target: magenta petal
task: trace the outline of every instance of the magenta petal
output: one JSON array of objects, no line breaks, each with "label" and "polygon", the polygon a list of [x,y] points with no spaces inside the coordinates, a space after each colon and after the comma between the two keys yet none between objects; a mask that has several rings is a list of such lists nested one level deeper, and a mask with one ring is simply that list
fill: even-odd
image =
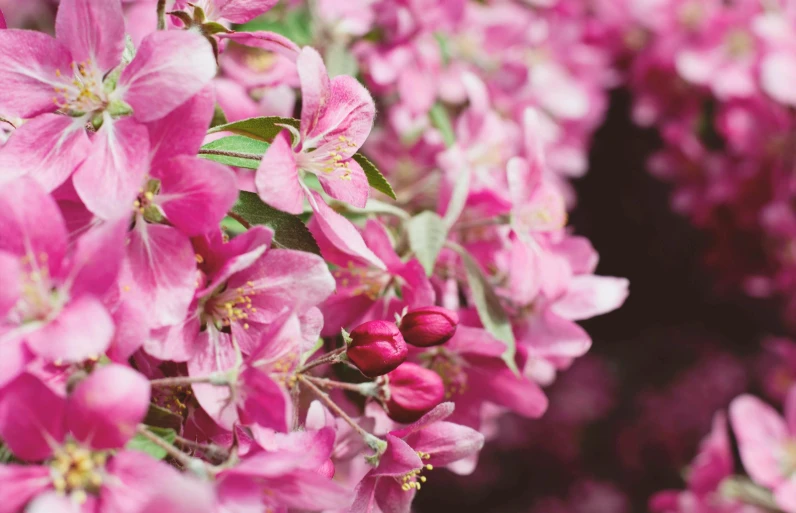
[{"label": "magenta petal", "polygon": [[0,89],[6,92],[0,96],[0,112],[7,116],[14,115],[25,118],[31,118],[40,114],[57,110],[53,99],[56,95],[54,87],[61,87],[62,81],[56,74],[57,69],[66,74],[70,72],[72,59],[67,48],[50,36],[43,33],[26,30],[12,30],[0,30],[0,53],[3,57],[3,64],[0,68]]},{"label": "magenta petal", "polygon": [[548,408],[548,399],[538,384],[522,376],[515,375],[513,371],[508,368],[502,359],[496,358],[471,356],[466,358],[469,363],[468,384],[483,399],[510,409],[514,412],[528,418],[540,418]]},{"label": "magenta petal", "polygon": [[34,359],[34,355],[30,351],[25,344],[21,334],[13,332],[8,327],[6,332],[0,329],[0,387],[14,379],[24,371],[29,363]]},{"label": "magenta petal", "polygon": [[176,157],[166,163],[166,170],[161,175],[161,193],[156,197],[168,220],[185,234],[191,236],[199,235],[218,228],[219,223],[236,201],[238,194],[235,176],[228,167],[214,162],[192,156],[185,155]]},{"label": "magenta petal", "polygon": [[94,498],[89,496],[87,503],[79,504],[64,494],[58,493],[53,490],[40,495],[30,502],[24,513],[93,513],[94,509],[92,506]]},{"label": "magenta petal", "polygon": [[325,66],[319,53],[313,47],[304,47],[299,56],[297,62],[298,71],[300,79],[302,96],[302,108],[300,129],[302,136],[306,136],[314,131],[319,122],[322,111],[329,98],[331,87],[331,83]]},{"label": "magenta petal", "polygon": [[480,433],[471,428],[449,422],[436,422],[419,431],[407,437],[406,441],[417,451],[421,451],[432,455],[428,462],[435,466],[444,466],[477,453],[484,446],[484,436]]},{"label": "magenta petal", "polygon": [[583,320],[612,311],[620,307],[628,296],[629,281],[624,278],[588,275],[580,275],[572,278],[567,291],[563,297],[555,302],[551,307],[552,311],[563,318],[571,320]]},{"label": "magenta petal", "polygon": [[132,106],[135,119],[142,122],[149,122],[162,118],[200,91],[209,83],[216,73],[216,64],[210,44],[204,37],[191,31],[157,31],[144,38],[133,60],[121,74],[117,91],[121,93],[123,99]]},{"label": "magenta petal", "polygon": [[771,487],[779,485],[785,478],[781,465],[781,455],[784,445],[789,441],[789,436],[785,422],[772,407],[755,397],[748,395],[742,395],[731,402],[729,410],[731,423],[738,442],[739,450],[744,467],[752,479],[762,486]]},{"label": "magenta petal", "polygon": [[15,513],[22,510],[29,501],[52,486],[52,480],[49,467],[40,465],[25,466],[14,464],[0,466],[0,513]]},{"label": "magenta petal", "polygon": [[22,374],[0,391],[0,437],[18,458],[28,461],[40,461],[49,457],[55,447],[63,441],[65,434],[65,426],[66,400],[56,394],[42,382],[30,374]]},{"label": "magenta petal", "polygon": [[30,256],[31,265],[46,262],[51,275],[58,275],[65,254],[67,242],[66,226],[56,203],[35,180],[23,177],[0,187],[0,249],[20,257]]},{"label": "magenta petal", "polygon": [[73,176],[74,186],[80,198],[91,212],[103,219],[114,219],[132,210],[134,200],[140,189],[148,167],[149,142],[146,127],[127,117],[114,122],[106,112],[104,123],[92,141],[92,147],[86,159]]},{"label": "magenta petal", "polygon": [[113,321],[103,304],[95,297],[84,295],[67,304],[57,317],[38,330],[25,337],[28,346],[33,352],[49,361],[79,362],[103,354],[110,344],[114,331]]},{"label": "magenta petal", "polygon": [[135,288],[142,299],[153,328],[181,323],[186,316],[195,290],[197,277],[196,260],[189,238],[170,226],[148,224],[140,220],[130,234],[127,252],[129,265],[128,274],[121,284]]},{"label": "magenta petal", "polygon": [[282,55],[294,62],[298,59],[300,48],[291,40],[277,33],[268,31],[257,31],[253,32],[234,32],[226,34],[222,33],[217,36],[220,40],[228,39],[247,47],[259,48],[270,52],[274,52]]},{"label": "magenta petal", "polygon": [[113,320],[116,328],[111,344],[105,353],[113,362],[124,363],[140,348],[148,338],[150,334],[148,323],[143,306],[133,298],[123,297],[112,313]]},{"label": "magenta petal", "polygon": [[424,464],[414,449],[403,440],[391,434],[386,435],[387,447],[380,459],[378,467],[372,471],[372,475],[377,476],[399,476],[407,473],[415,469],[422,468]]},{"label": "magenta petal", "polygon": [[[177,474],[164,486],[160,486],[152,490],[141,509],[136,510],[136,513],[215,513],[219,511],[216,507],[216,499],[212,485],[192,476],[183,474]],[[147,480],[142,486],[147,486],[153,481]],[[127,513],[114,509],[113,513]],[[242,509],[240,513],[246,513]]]},{"label": "magenta petal", "polygon": [[61,0],[58,9],[55,26],[57,38],[68,46],[74,61],[81,63],[91,63],[104,73],[119,65],[124,48],[125,26],[121,2],[104,0]]},{"label": "magenta petal", "polygon": [[68,426],[73,435],[84,444],[94,449],[109,449],[121,447],[134,435],[138,424],[143,421],[148,409],[150,400],[150,385],[148,380],[141,374],[128,367],[111,363],[96,370],[78,385],[70,396],[67,417]]},{"label": "magenta petal", "polygon": [[[236,364],[237,356],[229,335],[220,332],[209,325],[206,330],[199,334],[200,349],[188,362],[188,371],[190,376],[207,376],[217,372],[222,372],[234,368]],[[238,420],[237,407],[229,388],[205,383],[199,383],[192,386],[194,394],[197,400],[204,410],[221,426],[229,430]]]},{"label": "magenta petal", "polygon": [[[168,492],[181,493],[186,491],[181,485],[182,475],[168,464],[154,459],[146,453],[134,451],[120,451],[113,456],[106,467],[109,475],[101,489],[101,501],[104,511],[116,513],[179,513],[190,511],[200,513],[207,511],[199,507],[186,509],[147,509],[150,501],[154,502],[159,494]],[[203,501],[211,502],[205,494],[198,494],[192,489],[191,494]]]},{"label": "magenta petal", "polygon": [[253,368],[249,368],[241,376],[241,380],[244,385],[241,420],[246,424],[255,423],[265,428],[272,429],[279,432],[287,432],[290,407],[290,400],[285,390],[265,373]]},{"label": "magenta petal", "polygon": [[48,191],[52,191],[64,183],[85,158],[90,148],[90,142],[86,134],[83,120],[54,114],[43,114],[24,124],[13,132],[7,143],[0,150],[0,168],[14,174],[31,176]]},{"label": "magenta petal", "polygon": [[0,30],[5,29],[7,29],[7,23],[3,14],[1,10],[0,11]]},{"label": "magenta petal", "polygon": [[354,491],[355,495],[353,503],[347,513],[375,513],[379,512],[376,502],[375,494],[377,486],[381,480],[392,480],[391,476],[385,478],[372,476],[368,473],[360,482]]},{"label": "magenta petal", "polygon": [[[360,148],[367,138],[372,128],[375,116],[375,103],[367,89],[354,78],[349,76],[338,76],[331,81],[329,96],[325,104],[321,105],[321,112],[315,125],[309,132],[301,132],[306,138],[316,142],[313,147],[324,147],[330,149],[337,149],[343,159],[349,158]],[[340,137],[346,137],[346,145],[340,145]]]},{"label": "magenta petal", "polygon": [[216,0],[216,4],[218,8],[219,17],[238,24],[247,22],[271,9],[276,4],[278,0]]},{"label": "magenta petal", "polygon": [[348,159],[345,163],[350,174],[344,175],[338,172],[330,175],[318,175],[318,178],[325,192],[333,198],[352,205],[359,208],[364,208],[367,202],[369,193],[369,184],[364,171],[358,162],[352,159]]},{"label": "magenta petal", "polygon": [[186,155],[195,156],[203,142],[214,113],[214,90],[210,84],[164,117],[152,123],[147,124],[150,142],[151,168],[150,174],[155,178],[160,178],[168,169],[164,164],[177,155]]},{"label": "magenta petal", "polygon": [[87,232],[78,239],[75,251],[70,262],[70,277],[72,285],[70,291],[73,297],[88,293],[100,296],[106,293],[116,280],[124,255],[125,240],[129,223],[128,219],[124,218],[119,220],[106,223]]},{"label": "magenta petal", "polygon": [[579,357],[586,353],[591,345],[591,340],[588,334],[577,323],[562,318],[548,308],[541,312],[526,319],[524,325],[520,327],[518,336],[527,347],[530,355],[548,357]]},{"label": "magenta petal", "polygon": [[4,251],[0,251],[0,282],[4,284],[0,289],[0,319],[4,318],[9,311],[15,306],[21,294],[22,286],[20,278],[22,270],[18,257]]},{"label": "magenta petal", "polygon": [[284,129],[275,139],[264,155],[255,175],[255,183],[258,194],[265,203],[279,210],[293,214],[300,214],[303,210],[304,191],[300,183],[296,162],[296,156],[291,146],[290,133]]},{"label": "magenta petal", "polygon": [[352,257],[369,264],[378,269],[386,270],[386,266],[366,245],[362,237],[356,228],[351,222],[328,206],[318,192],[311,192],[310,203],[314,212],[317,225],[332,245],[338,250]]}]

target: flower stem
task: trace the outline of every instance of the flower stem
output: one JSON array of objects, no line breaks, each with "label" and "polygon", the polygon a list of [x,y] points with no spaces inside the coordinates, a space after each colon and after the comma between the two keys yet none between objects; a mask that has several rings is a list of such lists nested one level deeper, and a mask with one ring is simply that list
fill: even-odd
[{"label": "flower stem", "polygon": [[178,435],[174,438],[176,443],[183,447],[200,451],[211,457],[217,457],[220,459],[226,459],[229,457],[229,453],[225,448],[212,444],[205,444],[190,440]]},{"label": "flower stem", "polygon": [[329,379],[316,377],[307,375],[305,378],[314,384],[326,388],[334,388],[352,391],[365,395],[370,395],[366,393],[369,388],[375,388],[374,384],[369,382],[356,384],[354,383],[347,383]]},{"label": "flower stem", "polygon": [[194,377],[190,376],[183,376],[173,377],[154,379],[150,380],[150,385],[154,387],[167,387],[188,385],[198,383],[208,383],[220,386],[226,386],[227,384],[223,377],[215,375],[209,375],[207,376],[198,376]]},{"label": "flower stem", "polygon": [[376,452],[376,456],[380,456],[383,453],[387,446],[386,442],[365,430],[344,411],[330,398],[328,394],[324,392],[312,383],[308,378],[308,376],[298,375],[299,381],[304,384],[331,410],[351,426],[355,431],[361,435],[369,447],[370,447]]},{"label": "flower stem", "polygon": [[136,430],[138,434],[142,436],[160,448],[186,468],[194,469],[200,461],[187,455],[154,433],[150,431],[145,424],[138,425]]},{"label": "flower stem", "polygon": [[166,0],[158,0],[157,7],[157,30],[166,30],[166,21],[165,17],[166,5]]},{"label": "flower stem", "polygon": [[341,355],[345,353],[347,347],[341,347],[322,356],[305,365],[296,371],[297,374],[302,374],[311,369],[320,365],[331,363],[337,363],[340,359]]},{"label": "flower stem", "polygon": [[227,216],[230,217],[238,222],[242,225],[247,229],[251,228],[251,223],[250,223],[242,217],[234,212],[230,211],[231,212],[227,212]]}]

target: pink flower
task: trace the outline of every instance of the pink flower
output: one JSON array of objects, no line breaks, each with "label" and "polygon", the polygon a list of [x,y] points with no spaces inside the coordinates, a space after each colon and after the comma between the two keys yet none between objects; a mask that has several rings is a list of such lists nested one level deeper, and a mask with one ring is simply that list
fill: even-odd
[{"label": "pink flower", "polygon": [[796,442],[796,388],[791,388],[785,402],[784,419],[771,407],[753,396],[743,395],[735,399],[730,406],[730,419],[736,436],[741,457],[745,470],[757,484],[772,489],[776,504],[786,511],[796,511],[796,481],[793,477],[796,467],[793,448]]},{"label": "pink flower", "polygon": [[93,511],[92,506],[103,503],[103,512],[127,513],[147,500],[148,493],[139,488],[145,478],[157,482],[158,477],[176,472],[143,453],[122,451],[111,454],[106,450],[120,448],[134,434],[136,426],[143,420],[149,405],[149,382],[134,370],[118,365],[110,365],[98,369],[78,385],[68,398],[59,397],[40,381],[29,374],[21,375],[0,391],[0,436],[19,459],[30,462],[45,462],[40,465],[23,466],[15,464],[0,466],[2,511],[14,512],[20,510],[35,497],[50,490],[66,495],[84,511]]},{"label": "pink flower", "polygon": [[411,425],[392,431],[386,435],[387,447],[377,466],[366,475],[357,487],[355,500],[349,511],[353,513],[368,513],[376,511],[389,511],[397,513],[408,513],[415,495],[427,478],[427,474],[436,467],[445,467],[477,453],[483,445],[484,441],[483,435],[470,428],[444,421],[454,410],[453,403],[443,403]]},{"label": "pink flower", "polygon": [[23,177],[5,185],[0,192],[0,223],[4,227],[0,239],[0,281],[7,284],[0,296],[0,331],[3,341],[0,347],[2,366],[0,381],[4,382],[13,378],[35,354],[47,361],[79,362],[102,354],[108,347],[114,334],[114,323],[103,302],[103,296],[114,286],[123,256],[123,240],[126,223],[122,220],[106,223],[86,232],[70,248],[63,218],[54,200],[31,178]]},{"label": "pink flower", "polygon": [[352,157],[364,142],[370,132],[375,114],[375,107],[368,91],[352,77],[340,76],[330,80],[320,55],[312,47],[303,49],[297,63],[301,84],[303,101],[300,130],[293,135],[295,141],[291,144],[291,130],[283,131],[273,142],[265,154],[257,172],[255,181],[258,193],[263,201],[278,209],[295,214],[303,211],[303,198],[310,193],[301,180],[302,173],[311,173],[317,176],[324,190],[332,197],[358,207],[364,207],[368,197],[368,181],[363,169]]},{"label": "pink flower", "polygon": [[[57,38],[33,31],[5,30],[0,32],[0,52],[14,57],[0,72],[0,87],[20,92],[0,99],[0,113],[32,119],[17,130],[0,154],[1,164],[12,162],[17,174],[29,174],[49,190],[55,189],[74,172],[75,189],[92,212],[106,219],[119,214],[121,209],[132,202],[145,171],[148,144],[142,123],[160,119],[204,87],[215,75],[215,65],[209,45],[195,34],[180,31],[156,32],[144,38],[132,62],[120,69],[124,47],[124,21],[120,0],[64,0],[59,7],[56,23]],[[88,122],[99,128],[90,141],[84,128]]]}]

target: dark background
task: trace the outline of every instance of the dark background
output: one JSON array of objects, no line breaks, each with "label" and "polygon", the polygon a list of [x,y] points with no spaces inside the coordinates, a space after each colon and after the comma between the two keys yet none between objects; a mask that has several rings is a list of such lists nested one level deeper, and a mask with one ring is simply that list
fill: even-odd
[{"label": "dark background", "polygon": [[[669,207],[670,187],[644,171],[647,157],[661,146],[655,132],[632,125],[629,96],[625,91],[614,91],[606,121],[593,140],[588,175],[574,183],[579,203],[569,219],[576,232],[589,238],[601,256],[597,274],[629,277],[631,295],[620,310],[582,323],[594,340],[592,352],[607,359],[618,380],[617,406],[607,418],[590,425],[579,449],[580,457],[576,464],[563,464],[535,447],[502,450],[488,444],[475,475],[459,478],[446,471],[434,472],[414,503],[418,512],[527,512],[539,497],[554,495],[565,497],[570,486],[583,476],[612,482],[631,498],[633,512],[644,512],[649,495],[665,488],[683,488],[680,471],[665,447],[644,446],[641,471],[628,471],[617,456],[617,435],[623,427],[636,421],[638,391],[668,385],[709,351],[731,352],[743,365],[752,367],[754,355],[759,354],[761,335],[779,331],[777,308],[762,301],[749,299],[736,292],[715,290],[715,279],[702,263],[710,240]],[[708,432],[709,420],[702,433],[684,441],[693,457],[699,438]]]}]

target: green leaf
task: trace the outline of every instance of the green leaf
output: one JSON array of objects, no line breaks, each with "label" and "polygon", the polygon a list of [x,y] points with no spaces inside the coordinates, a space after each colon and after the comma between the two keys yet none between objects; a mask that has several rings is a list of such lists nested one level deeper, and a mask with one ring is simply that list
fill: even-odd
[{"label": "green leaf", "polygon": [[[168,454],[166,450],[156,444],[141,434],[138,434],[128,442],[126,446],[127,449],[141,451],[147,453],[157,459],[164,459]],[[176,439],[176,432],[172,429],[168,428],[148,427],[148,430],[170,444],[174,443]]]},{"label": "green leaf", "polygon": [[210,128],[226,124],[228,124],[228,121],[224,112],[220,105],[216,104],[214,108],[213,119],[212,117]]},{"label": "green leaf", "polygon": [[280,34],[290,39],[298,45],[303,46],[310,45],[313,41],[313,30],[312,17],[308,9],[291,9],[281,16],[274,16],[272,12],[241,25],[237,30],[249,32],[254,31],[272,31]]},{"label": "green leaf", "polygon": [[424,211],[412,218],[407,224],[407,230],[410,247],[422,265],[427,275],[431,276],[438,256],[447,238],[448,230],[442,218],[434,212],[430,211]]},{"label": "green leaf", "polygon": [[460,169],[445,214],[444,219],[445,225],[450,229],[458,220],[465,207],[467,199],[469,195],[471,176],[471,169],[468,165]]},{"label": "green leaf", "polygon": [[440,103],[435,103],[429,111],[429,115],[432,123],[440,132],[447,147],[451,147],[455,142],[455,134],[446,108]]},{"label": "green leaf", "polygon": [[304,251],[320,255],[320,248],[305,224],[296,216],[277,210],[261,201],[256,194],[244,191],[240,193],[239,198],[232,211],[251,224],[269,226],[274,232],[273,246]]},{"label": "green leaf", "polygon": [[435,32],[434,36],[437,41],[442,59],[443,66],[448,66],[450,62],[451,58],[450,46],[445,34],[441,32]]},{"label": "green leaf", "polygon": [[369,185],[376,190],[383,193],[393,199],[397,199],[392,187],[386,179],[371,161],[358,152],[352,157],[363,169],[367,177]]},{"label": "green leaf", "polygon": [[283,125],[287,125],[298,129],[300,125],[300,120],[293,118],[273,117],[259,117],[246,119],[213,127],[208,130],[208,134],[223,132],[231,132],[236,134],[263,141],[268,142],[272,141],[280,131],[285,129]]},{"label": "green leaf", "polygon": [[503,308],[497,295],[479,265],[465,249],[455,244],[449,244],[462,258],[471,295],[484,328],[492,335],[506,345],[502,358],[515,374],[519,373],[515,361],[516,343],[508,316]]},{"label": "green leaf", "polygon": [[[257,169],[259,165],[263,155],[270,145],[269,143],[259,140],[237,135],[233,135],[216,140],[206,144],[200,148],[198,155],[203,158],[232,166],[250,169]],[[223,154],[225,152],[230,154]]]}]

